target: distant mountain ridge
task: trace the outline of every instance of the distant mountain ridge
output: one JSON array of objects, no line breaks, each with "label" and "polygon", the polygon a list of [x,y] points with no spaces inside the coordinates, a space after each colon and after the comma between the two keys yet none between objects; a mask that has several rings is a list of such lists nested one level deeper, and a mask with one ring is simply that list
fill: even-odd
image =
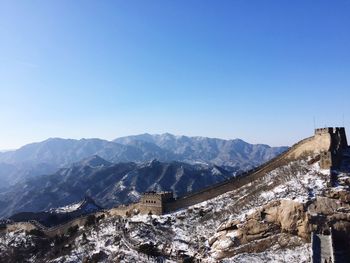
[{"label": "distant mountain ridge", "polygon": [[175,161],[179,161],[193,163],[205,163],[223,166],[230,166],[242,169],[246,169],[260,164],[272,158],[287,149],[287,147],[272,147],[262,144],[253,145],[245,142],[239,139],[232,140],[228,140],[200,137],[177,136],[167,133],[159,135],[142,134],[140,135],[123,137],[110,141],[99,139],[83,139],[77,140],[71,139],[51,138],[42,142],[29,144],[22,147],[17,150],[0,153],[0,189],[21,181],[26,178],[43,174],[52,174],[60,168],[68,167],[72,164],[86,158],[96,155],[111,163],[126,162],[144,162],[156,159],[166,162]]},{"label": "distant mountain ridge", "polygon": [[115,139],[114,142],[129,146],[145,144],[150,144],[155,145],[164,150],[166,150],[172,153],[176,156],[180,156],[182,161],[193,162],[201,162],[227,166],[238,166],[245,169],[253,167],[265,162],[289,148],[287,147],[271,147],[265,144],[250,144],[240,139],[227,140],[215,138],[201,137],[176,136],[168,133],[157,135],[146,134],[132,136],[128,136]]}]

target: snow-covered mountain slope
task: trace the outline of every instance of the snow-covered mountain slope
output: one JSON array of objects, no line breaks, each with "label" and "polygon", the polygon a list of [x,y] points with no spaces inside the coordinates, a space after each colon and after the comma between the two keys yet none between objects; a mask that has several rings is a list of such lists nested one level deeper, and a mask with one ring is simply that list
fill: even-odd
[{"label": "snow-covered mountain slope", "polygon": [[219,167],[208,165],[199,164],[195,165],[179,162],[175,162],[165,163],[154,160],[140,164],[134,163],[126,163],[112,164],[97,156],[93,156],[78,163],[73,164],[71,167],[62,169],[55,173],[50,175],[32,178],[9,188],[0,194],[0,217],[8,217],[15,213],[32,211],[31,212],[45,211],[55,207],[68,205],[79,201],[87,195],[92,197],[99,204],[104,207],[109,208],[116,205],[137,201],[143,192],[154,190],[158,191],[167,190],[173,191],[176,195],[180,196],[188,192],[195,191],[222,181],[234,175],[234,171],[228,171]]},{"label": "snow-covered mountain slope", "polygon": [[[312,164],[307,160],[298,160],[277,168],[256,180],[240,188],[217,197],[181,210],[161,216],[152,216],[136,214],[126,218],[106,216],[94,224],[81,227],[73,233],[68,233],[61,239],[53,239],[43,236],[21,232],[2,233],[0,237],[0,253],[3,261],[16,253],[17,257],[22,254],[29,263],[39,259],[49,262],[80,262],[84,260],[95,260],[99,262],[155,262],[156,258],[165,259],[169,262],[192,262],[188,260],[200,259],[204,262],[310,262],[311,258],[310,234],[314,231],[325,231],[331,226],[337,233],[336,237],[343,243],[349,244],[348,231],[350,224],[350,195],[349,191],[350,179],[348,172],[350,163],[347,159],[339,171],[331,175],[328,170],[321,170],[317,162]],[[48,240],[51,246],[41,245]],[[40,253],[33,252],[39,249]]]}]

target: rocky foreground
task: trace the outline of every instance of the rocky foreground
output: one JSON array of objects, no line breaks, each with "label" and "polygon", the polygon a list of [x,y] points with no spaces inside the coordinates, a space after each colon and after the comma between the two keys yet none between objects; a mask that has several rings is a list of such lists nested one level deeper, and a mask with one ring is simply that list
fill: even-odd
[{"label": "rocky foreground", "polygon": [[106,213],[104,217],[93,218],[84,227],[72,228],[64,235],[50,238],[35,230],[28,232],[22,230],[15,232],[3,231],[0,236],[0,262],[148,262],[164,260],[168,262],[192,262],[196,259],[205,262],[311,262],[311,233],[326,233],[331,227],[334,231],[336,252],[346,257],[343,247],[349,246],[350,220],[350,174],[350,162],[345,157],[340,171],[321,170],[317,161],[309,159],[298,160],[276,169],[248,185],[215,198],[180,211],[161,216],[135,214],[128,218],[112,217]]}]

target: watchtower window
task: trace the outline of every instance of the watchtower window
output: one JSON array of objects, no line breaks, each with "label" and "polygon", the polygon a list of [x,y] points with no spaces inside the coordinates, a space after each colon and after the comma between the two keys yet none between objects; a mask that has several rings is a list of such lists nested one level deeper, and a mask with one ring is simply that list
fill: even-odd
[{"label": "watchtower window", "polygon": [[157,202],[158,201],[150,200],[145,200],[145,203],[149,203],[156,204]]}]

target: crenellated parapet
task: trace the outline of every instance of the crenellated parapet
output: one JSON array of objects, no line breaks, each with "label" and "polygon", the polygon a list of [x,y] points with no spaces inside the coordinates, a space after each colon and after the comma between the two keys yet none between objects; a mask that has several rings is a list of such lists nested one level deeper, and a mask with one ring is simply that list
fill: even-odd
[{"label": "crenellated parapet", "polygon": [[326,127],[324,128],[316,128],[315,131],[315,135],[329,134],[333,133],[333,127]]}]

